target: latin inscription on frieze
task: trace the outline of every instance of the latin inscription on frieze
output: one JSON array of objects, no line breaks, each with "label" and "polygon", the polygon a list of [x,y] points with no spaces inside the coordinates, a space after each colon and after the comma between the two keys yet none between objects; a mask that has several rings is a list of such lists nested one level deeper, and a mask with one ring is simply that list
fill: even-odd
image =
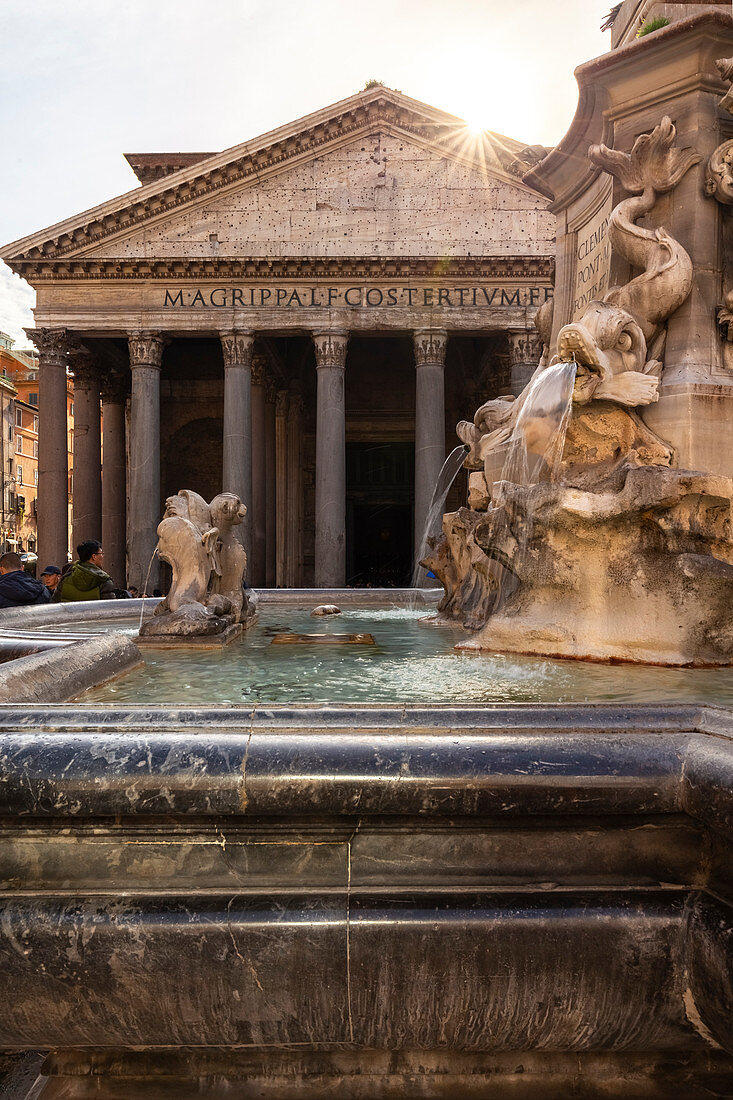
[{"label": "latin inscription on frieze", "polygon": [[279,285],[274,286],[220,287],[198,287],[167,289],[163,292],[163,308],[179,309],[224,308],[295,310],[321,308],[328,309],[339,308],[372,309],[388,307],[439,308],[457,309],[472,308],[537,307],[553,295],[552,288],[528,285],[518,286],[424,286],[418,287],[358,285],[344,287]]},{"label": "latin inscription on frieze", "polygon": [[576,320],[580,318],[591,301],[602,298],[608,288],[611,256],[611,247],[608,235],[610,217],[613,206],[611,185],[610,181],[603,201],[592,217],[577,231],[572,311],[571,320]]}]

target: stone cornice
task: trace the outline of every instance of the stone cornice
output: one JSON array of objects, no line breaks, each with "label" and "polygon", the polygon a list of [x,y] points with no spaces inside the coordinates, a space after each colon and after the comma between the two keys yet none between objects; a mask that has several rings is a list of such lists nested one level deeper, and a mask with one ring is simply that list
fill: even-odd
[{"label": "stone cornice", "polygon": [[111,260],[86,258],[22,260],[13,262],[13,269],[33,284],[71,280],[96,280],[100,281],[140,279],[182,280],[235,279],[275,280],[280,279],[359,279],[412,278],[442,280],[450,277],[489,280],[524,279],[554,280],[554,256],[457,256],[438,259],[422,257],[367,257],[271,258],[182,258]]},{"label": "stone cornice", "polygon": [[0,256],[15,268],[15,260],[81,254],[110,236],[124,234],[153,219],[169,214],[248,179],[258,180],[269,173],[290,166],[365,133],[381,129],[411,138],[444,156],[469,165],[487,174],[527,189],[513,165],[524,147],[520,142],[487,132],[471,144],[465,122],[385,87],[378,87],[361,93],[244,144],[232,148],[41,231],[11,243],[0,250]]}]

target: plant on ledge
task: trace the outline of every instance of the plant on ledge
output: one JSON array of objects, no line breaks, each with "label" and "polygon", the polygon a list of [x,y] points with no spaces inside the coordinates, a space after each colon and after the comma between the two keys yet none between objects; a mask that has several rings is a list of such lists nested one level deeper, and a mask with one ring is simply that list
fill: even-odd
[{"label": "plant on ledge", "polygon": [[641,26],[636,35],[637,39],[641,38],[670,24],[670,20],[666,17],[660,16],[652,19],[648,20]]}]

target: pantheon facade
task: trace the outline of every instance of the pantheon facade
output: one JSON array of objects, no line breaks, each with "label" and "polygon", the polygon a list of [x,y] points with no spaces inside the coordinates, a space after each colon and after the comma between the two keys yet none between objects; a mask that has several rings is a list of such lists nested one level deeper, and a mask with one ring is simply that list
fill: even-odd
[{"label": "pantheon facade", "polygon": [[[544,151],[488,132],[473,135],[461,120],[379,85],[222,153],[127,154],[140,184],[128,193],[3,248],[0,254],[38,292],[33,339],[40,353],[38,551],[43,564],[65,561],[67,549],[66,375],[75,378],[73,541],[101,537],[116,582],[145,583],[165,498],[185,486],[210,499],[222,490],[237,492],[249,507],[244,536],[252,585],[385,585],[406,583],[441,464],[456,442],[453,426],[488,398],[520,388],[540,355],[532,317],[553,291],[555,221],[547,199],[521,180]],[[157,582],[154,561],[147,589]]]}]

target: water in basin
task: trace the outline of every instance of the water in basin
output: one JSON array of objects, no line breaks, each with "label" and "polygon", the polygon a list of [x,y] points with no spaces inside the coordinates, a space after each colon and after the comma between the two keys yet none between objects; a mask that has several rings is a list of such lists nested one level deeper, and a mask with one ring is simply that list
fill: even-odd
[{"label": "water in basin", "polygon": [[[433,628],[420,623],[426,609],[387,608],[345,609],[341,615],[325,621],[311,618],[309,610],[291,610],[275,606],[263,606],[258,622],[238,641],[219,651],[146,650],[144,667],[117,680],[88,691],[80,701],[98,703],[157,703],[170,705],[327,702],[442,703],[555,702],[703,702],[733,705],[733,671],[729,669],[680,670],[628,665],[610,665],[482,653],[469,655],[452,649],[456,641],[466,636],[460,628]],[[270,645],[275,633],[327,633],[334,632],[373,633],[375,646]],[[136,635],[138,623],[131,620],[104,627]],[[79,624],[74,629],[98,630],[102,624]]]}]

